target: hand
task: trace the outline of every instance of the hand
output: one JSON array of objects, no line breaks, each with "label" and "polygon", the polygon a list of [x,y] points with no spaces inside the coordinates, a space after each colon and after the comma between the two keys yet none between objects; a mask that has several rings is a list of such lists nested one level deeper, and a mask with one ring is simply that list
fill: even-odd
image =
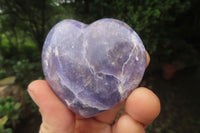
[{"label": "hand", "polygon": [[[153,121],[157,117],[160,112],[160,102],[157,96],[151,91],[143,87],[139,87],[132,92],[125,102],[121,103],[113,108],[100,114],[100,115],[87,119],[79,117],[69,110],[65,104],[61,102],[58,98],[53,92],[45,80],[36,80],[29,85],[28,90],[30,95],[34,101],[39,107],[39,110],[42,116],[42,123],[40,129],[40,133],[145,133],[145,127]],[[114,125],[112,124],[114,121],[123,104],[124,104],[124,111],[118,120]],[[149,62],[149,56],[147,56],[148,64]]]}]

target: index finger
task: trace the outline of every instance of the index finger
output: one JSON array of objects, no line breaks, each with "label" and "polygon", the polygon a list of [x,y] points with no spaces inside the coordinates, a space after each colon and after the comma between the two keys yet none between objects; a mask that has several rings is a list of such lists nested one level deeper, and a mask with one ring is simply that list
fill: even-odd
[{"label": "index finger", "polygon": [[134,91],[132,93],[128,98],[125,105],[125,112],[129,115],[135,120],[141,123],[146,126],[152,122],[158,115],[160,112],[160,101],[158,97],[150,90],[146,88],[142,87],[141,87],[139,88],[138,88]]}]

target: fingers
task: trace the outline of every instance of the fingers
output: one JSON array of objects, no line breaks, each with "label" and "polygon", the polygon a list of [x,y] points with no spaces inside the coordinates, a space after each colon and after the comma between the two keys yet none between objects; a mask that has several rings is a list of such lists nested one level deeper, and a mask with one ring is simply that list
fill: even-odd
[{"label": "fingers", "polygon": [[28,91],[30,95],[36,104],[39,106],[42,117],[43,122],[42,123],[40,131],[42,133],[52,133],[56,132],[63,133],[72,133],[74,129],[75,123],[74,116],[72,112],[59,100],[48,85],[46,81],[40,80],[39,80],[32,82],[28,87]]},{"label": "fingers", "polygon": [[115,124],[112,129],[112,133],[145,133],[144,126],[140,123],[135,120],[130,116],[126,114],[124,114],[124,116],[123,114]]},{"label": "fingers", "polygon": [[116,118],[116,117],[118,114],[121,108],[124,103],[125,102],[123,102],[119,104],[113,108],[102,113],[95,117],[98,121],[109,124],[112,124]]},{"label": "fingers", "polygon": [[141,123],[146,126],[152,122],[158,115],[160,112],[160,102],[157,96],[150,90],[143,87],[140,87],[132,92],[132,93],[128,98],[125,105],[125,112],[129,115],[135,120]]},{"label": "fingers", "polygon": [[75,133],[111,133],[111,128],[109,124],[103,123],[92,118],[88,118],[90,119],[86,119],[78,120],[76,122],[76,129]]},{"label": "fingers", "polygon": [[146,67],[147,68],[150,62],[150,56],[146,50],[146,56],[147,60]]},{"label": "fingers", "polygon": [[151,91],[145,88],[141,87],[132,92],[132,94],[128,97],[126,102],[125,105],[125,111],[124,113],[115,124],[112,129],[113,131],[113,133],[134,133],[132,132],[141,133],[145,133],[145,127],[149,124],[157,117],[160,112],[160,102],[157,96]]}]

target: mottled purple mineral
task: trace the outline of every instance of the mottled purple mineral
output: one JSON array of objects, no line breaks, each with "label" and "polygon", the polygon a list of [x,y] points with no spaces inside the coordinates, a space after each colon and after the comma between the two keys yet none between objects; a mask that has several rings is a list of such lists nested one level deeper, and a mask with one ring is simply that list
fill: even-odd
[{"label": "mottled purple mineral", "polygon": [[76,20],[66,19],[55,25],[50,31],[47,36],[43,47],[42,58],[42,62],[44,74],[47,81],[55,93],[72,111],[81,116],[86,118],[94,116],[101,112],[109,109],[125,99],[130,94],[132,90],[136,88],[142,79],[145,70],[146,62],[146,56],[145,49],[141,40],[135,31],[133,30],[125,23],[115,19],[102,19],[94,22],[89,25],[84,24]]}]

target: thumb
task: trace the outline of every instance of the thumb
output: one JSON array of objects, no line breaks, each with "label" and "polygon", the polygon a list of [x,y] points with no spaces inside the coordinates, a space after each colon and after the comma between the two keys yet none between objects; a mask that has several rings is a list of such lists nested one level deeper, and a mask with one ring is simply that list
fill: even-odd
[{"label": "thumb", "polygon": [[75,119],[74,115],[58,98],[53,92],[49,86],[46,81],[42,80],[35,80],[37,81],[33,81],[28,87],[28,90],[29,94],[33,100],[39,107],[40,108],[39,110],[42,116],[42,123],[40,129],[40,133],[73,133],[75,125]]}]

